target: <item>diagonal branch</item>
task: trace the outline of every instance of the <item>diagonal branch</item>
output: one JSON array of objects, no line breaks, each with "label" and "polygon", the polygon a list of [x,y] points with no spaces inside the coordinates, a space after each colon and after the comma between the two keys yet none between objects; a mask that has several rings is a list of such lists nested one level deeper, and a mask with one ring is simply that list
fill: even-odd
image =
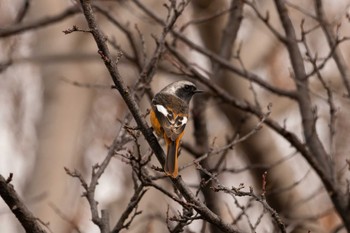
[{"label": "diagonal branch", "polygon": [[[202,75],[192,66],[189,63],[182,54],[181,54],[173,47],[167,44],[166,43],[167,48],[192,74],[194,78],[195,78],[203,84],[217,96],[221,100],[225,103],[229,104],[236,108],[254,115],[260,119],[262,119],[265,115],[261,110],[253,106],[247,101],[241,101],[237,99],[232,96],[226,91]],[[320,177],[327,188],[332,195],[337,195],[337,191],[334,186],[332,182],[325,174],[322,168],[315,157],[313,153],[306,147],[304,142],[299,139],[298,136],[288,130],[273,119],[269,117],[265,119],[264,123],[292,144],[294,148],[303,155],[303,156],[317,173]]]},{"label": "diagonal branch", "polygon": [[[95,19],[90,1],[80,0],[86,20],[90,29],[105,65],[109,72],[117,90],[118,90],[133,116],[140,130],[143,134],[148,143],[154,152],[160,164],[164,164],[164,152],[158,142],[151,129],[147,124],[134,98],[123,82],[118,70],[117,65],[114,61],[106,44],[105,39],[98,26]],[[202,215],[204,219],[218,226],[222,230],[226,232],[238,232],[231,224],[224,223],[222,219],[207,208],[201,201],[197,199],[184,182],[181,177],[171,180],[187,201],[193,204],[196,211]]]},{"label": "diagonal branch", "polygon": [[316,131],[316,114],[313,106],[311,100],[308,89],[308,79],[306,78],[306,74],[302,56],[299,49],[293,25],[288,13],[284,0],[275,0],[275,4],[283,27],[287,38],[286,45],[288,51],[295,77],[295,82],[297,86],[298,100],[297,98],[300,111],[306,144],[308,147],[312,155],[317,161],[322,170],[317,171],[317,172],[326,188],[334,205],[342,219],[347,230],[350,231],[350,221],[349,200],[348,194],[342,193],[340,188],[338,188],[334,178],[332,163]]},{"label": "diagonal branch", "polygon": [[17,24],[10,27],[0,29],[0,38],[4,37],[8,37],[13,35],[17,35],[24,32],[34,29],[43,28],[41,27],[47,26],[51,24],[59,22],[64,19],[80,12],[80,10],[77,6],[73,6],[66,9],[62,12],[56,15],[47,17],[44,17],[36,21],[32,22],[28,22],[20,24]]},{"label": "diagonal branch", "polygon": [[[89,204],[93,223],[95,223],[100,229],[101,233],[108,233],[109,229],[108,214],[106,210],[101,210],[101,215],[99,212],[98,203],[95,199],[95,191],[98,184],[99,178],[102,176],[111,160],[114,157],[115,151],[119,150],[123,145],[128,142],[129,138],[125,136],[124,132],[124,128],[121,128],[118,135],[115,138],[112,144],[109,149],[107,156],[104,159],[101,164],[94,165],[92,169],[91,180],[89,184],[85,181],[81,174],[77,171],[70,171],[69,169],[65,168],[66,173],[71,176],[75,178],[79,179],[80,182],[85,191],[83,195],[87,200]],[[131,121],[131,115],[129,114],[124,118],[124,123]],[[123,127],[123,123],[121,127]]]},{"label": "diagonal branch", "polygon": [[[222,36],[220,49],[219,54],[221,57],[229,61],[232,55],[233,47],[237,37],[241,24],[243,17],[243,1],[232,1],[231,4],[231,9],[226,26],[223,31]],[[220,66],[220,63],[214,63],[213,72],[217,78],[222,76],[221,74],[222,70]]]},{"label": "diagonal branch", "polygon": [[10,183],[8,179],[7,181],[3,176],[0,175],[0,195],[5,202],[8,206],[9,208],[19,221],[22,225],[26,232],[37,233],[46,233],[46,231],[42,228],[38,222],[38,220],[23,203],[20,199],[18,195],[13,187]]},{"label": "diagonal branch", "polygon": [[[233,48],[243,17],[243,1],[231,1],[230,9],[225,27],[222,29],[222,33],[220,47],[218,52],[221,57],[229,61],[231,59]],[[205,110],[208,99],[204,96],[194,96],[193,105],[194,133],[197,149],[198,147],[201,154],[205,154],[209,149],[209,140],[206,115]],[[213,180],[204,172],[200,171],[201,180],[202,180],[201,190],[206,203],[209,209],[211,209],[215,214],[220,214],[220,201],[218,201],[218,195],[212,190]],[[220,63],[213,62],[213,77],[220,79],[223,77],[224,69],[221,69]],[[211,170],[213,167],[212,163],[215,161],[210,158],[202,159],[201,165],[207,170]],[[210,223],[210,233],[218,233],[222,232],[214,225]],[[208,26],[206,23],[200,29],[206,31]],[[211,40],[208,42],[207,40],[206,44],[217,44]],[[209,11],[209,7],[205,8]]]},{"label": "diagonal branch", "polygon": [[308,88],[308,79],[305,78],[306,74],[303,58],[298,46],[298,44],[294,28],[290,19],[285,5],[282,0],[274,0],[284,29],[287,37],[286,46],[290,57],[291,63],[294,73],[294,77],[295,83],[297,87],[298,103],[302,120],[303,127],[304,131],[304,137],[308,146],[309,146],[311,152],[315,157],[322,168],[325,174],[322,176],[326,176],[331,179],[331,169],[329,161],[329,155],[327,154],[323,145],[321,142],[316,130],[316,118],[314,108],[311,101]]},{"label": "diagonal branch", "polygon": [[[186,37],[181,33],[176,30],[171,30],[172,35],[178,39],[179,39],[188,46],[192,49],[208,57],[214,62],[219,63],[220,67],[228,70],[234,73],[243,78],[253,82],[265,89],[268,90],[277,95],[283,96],[295,100],[296,98],[295,90],[291,91],[279,88],[265,81],[260,77],[254,73],[243,70],[235,66],[230,62],[218,55],[213,52],[202,47],[198,45],[191,40]],[[149,16],[161,25],[165,26],[165,22],[156,14],[153,12],[138,0],[133,0],[133,2]]]},{"label": "diagonal branch", "polygon": [[127,223],[125,223],[131,213],[137,208],[138,204],[147,190],[145,190],[143,185],[139,185],[135,190],[134,193],[129,202],[127,207],[122,214],[120,218],[111,232],[112,233],[117,233],[121,231],[121,230],[125,228],[127,229],[131,222],[131,220]]},{"label": "diagonal branch", "polygon": [[[323,31],[324,31],[328,43],[331,50],[334,46],[338,45],[337,38],[332,31],[331,25],[327,22],[325,14],[323,7],[322,0],[315,0],[315,7],[317,16]],[[350,97],[350,70],[338,46],[333,51],[332,56],[339,70],[342,79],[348,94],[348,97]]]}]

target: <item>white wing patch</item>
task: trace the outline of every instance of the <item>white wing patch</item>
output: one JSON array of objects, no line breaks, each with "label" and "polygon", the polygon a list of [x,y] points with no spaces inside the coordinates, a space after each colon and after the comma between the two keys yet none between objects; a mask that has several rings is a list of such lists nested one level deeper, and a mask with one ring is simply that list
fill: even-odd
[{"label": "white wing patch", "polygon": [[187,117],[183,117],[183,120],[181,121],[183,126],[184,125],[187,123],[188,119]]},{"label": "white wing patch", "polygon": [[157,111],[161,113],[166,117],[167,117],[169,113],[164,106],[160,105],[155,105],[157,109]]},{"label": "white wing patch", "polygon": [[185,117],[178,117],[176,120],[175,127],[177,128],[181,128],[179,127],[185,126],[188,120],[188,118],[184,116]]}]

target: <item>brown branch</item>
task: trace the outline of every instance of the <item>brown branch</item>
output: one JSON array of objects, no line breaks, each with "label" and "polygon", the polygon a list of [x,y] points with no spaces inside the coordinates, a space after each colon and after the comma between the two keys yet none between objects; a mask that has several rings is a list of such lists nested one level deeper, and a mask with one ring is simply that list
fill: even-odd
[{"label": "brown branch", "polygon": [[220,173],[224,172],[235,173],[240,173],[249,170],[257,169],[262,170],[268,171],[281,164],[285,162],[296,155],[297,153],[298,152],[294,152],[282,158],[271,164],[251,164],[244,166],[240,168],[224,168],[220,169]]},{"label": "brown branch", "polygon": [[[225,145],[219,148],[215,149],[209,149],[209,146],[206,147],[206,150],[201,152],[201,156],[198,157],[193,161],[188,164],[187,164],[180,168],[180,170],[181,170],[205,160],[209,157],[219,154],[228,150],[232,149],[238,144],[246,140],[256,133],[261,129],[263,124],[267,118],[270,114],[270,108],[268,111],[257,124],[252,130],[248,132],[244,135],[240,137],[234,137],[232,141]],[[246,167],[239,169],[235,169],[235,173],[242,172],[249,169],[249,168],[266,167],[266,165],[250,165]],[[225,171],[229,171],[233,172],[232,168],[231,170],[226,168]],[[197,147],[199,147],[198,144]]]},{"label": "brown branch", "polygon": [[96,4],[94,4],[94,8],[100,13],[104,16],[113,24],[117,27],[125,34],[128,39],[128,41],[130,44],[132,50],[135,57],[135,63],[140,71],[143,64],[143,60],[142,57],[138,51],[139,51],[136,40],[134,36],[131,32],[127,25],[122,24],[121,22],[111,15],[109,11],[103,8]]},{"label": "brown branch", "polygon": [[[337,39],[336,35],[334,35],[331,25],[327,21],[323,7],[322,0],[315,0],[315,8],[317,16],[324,33],[325,33],[327,41],[329,45],[330,49],[337,45]],[[347,91],[347,96],[350,97],[350,70],[338,46],[337,48],[335,48],[333,53],[332,56],[337,66],[340,73],[345,87]]]},{"label": "brown branch", "polygon": [[231,187],[233,188],[229,189],[222,185],[218,184],[218,186],[212,189],[217,192],[222,191],[230,195],[234,198],[236,198],[236,196],[248,196],[252,197],[262,205],[264,209],[270,213],[273,219],[282,233],[286,233],[287,232],[284,224],[277,212],[267,203],[264,197],[256,194],[251,190],[247,192],[245,191],[241,191],[241,188],[237,188]]},{"label": "brown branch", "polygon": [[[189,39],[180,33],[175,30],[171,30],[171,32],[175,37],[179,39],[188,46],[211,59],[213,61],[218,63],[221,67],[226,69],[246,79],[251,81],[268,90],[277,95],[284,96],[295,100],[296,96],[294,91],[290,91],[276,87],[263,80],[264,79],[255,74],[238,68],[229,61],[214,53],[194,43]],[[166,25],[164,21],[155,13],[153,12],[138,0],[133,0],[134,3],[148,15],[158,23],[161,25]]]},{"label": "brown branch", "polygon": [[233,9],[234,8],[229,8],[227,9],[221,10],[211,15],[195,19],[190,20],[180,27],[179,32],[183,32],[188,26],[195,24],[201,24],[214,19],[232,11]]},{"label": "brown branch", "polygon": [[298,44],[293,26],[286,7],[283,0],[275,0],[275,4],[284,30],[288,39],[286,45],[288,51],[295,77],[297,87],[298,101],[306,145],[312,154],[320,168],[317,172],[326,188],[334,205],[342,219],[344,224],[348,231],[350,231],[350,221],[349,200],[349,194],[342,193],[341,189],[337,187],[334,177],[332,164],[330,158],[321,142],[316,130],[316,119],[308,89],[308,79],[305,78],[306,74],[302,56],[298,46]]},{"label": "brown branch", "polygon": [[80,29],[78,26],[74,25],[73,24],[72,28],[68,28],[68,29],[62,31],[65,35],[72,34],[70,33],[77,32],[90,33],[92,32],[88,30]]},{"label": "brown branch", "polygon": [[31,1],[29,0],[24,0],[22,5],[16,17],[16,23],[18,23],[22,22],[22,21],[27,14],[30,7]]},{"label": "brown branch", "polygon": [[[334,204],[337,205],[341,212],[343,210],[343,217],[347,217],[345,214],[346,210],[342,209],[348,205],[346,200],[344,196],[336,189],[335,184],[326,174],[322,167],[314,155],[304,143],[293,133],[289,131],[283,126],[282,126],[272,119],[270,118],[265,119],[265,124],[275,131],[287,140],[299,152],[303,155],[303,156],[317,173],[330,194]],[[183,69],[187,69],[192,73],[194,78],[198,80],[203,84],[207,86],[220,100],[234,107],[246,112],[251,113],[260,119],[264,117],[264,113],[260,110],[246,102],[240,101],[233,97],[228,93],[224,90],[203,76],[195,69],[189,64],[182,54],[181,54],[175,49],[167,44],[166,45],[168,50],[172,52],[177,59],[181,62],[184,67]]]},{"label": "brown branch", "polygon": [[[100,165],[98,164],[92,166],[91,179],[89,184],[85,181],[81,174],[77,171],[70,171],[69,169],[65,168],[66,173],[71,176],[78,179],[83,187],[85,191],[83,195],[87,200],[89,204],[92,217],[92,221],[100,228],[101,233],[109,233],[109,223],[107,214],[106,210],[101,210],[101,215],[99,212],[98,203],[95,199],[95,191],[98,184],[98,180],[102,175],[113,157],[116,151],[118,150],[130,140],[130,138],[126,136],[124,128],[123,129],[124,124],[122,124],[121,128],[118,134],[115,138],[112,144],[109,149],[108,153]],[[131,120],[131,116],[129,113],[125,118],[123,123],[127,123]]]},{"label": "brown branch", "polygon": [[138,212],[136,211],[138,204],[147,190],[144,190],[144,186],[142,184],[136,187],[135,188],[134,193],[129,202],[127,207],[122,214],[115,226],[111,232],[112,233],[117,233],[121,231],[123,228],[128,229],[133,219],[132,217],[131,220],[129,222],[125,223],[131,213],[135,210],[135,214],[134,215],[135,217]]},{"label": "brown branch", "polygon": [[322,59],[322,62],[315,67],[306,75],[306,78],[308,78],[314,75],[318,72],[322,70],[321,69],[325,67],[327,63],[332,57],[334,53],[334,52],[341,43],[346,41],[350,39],[348,38],[344,38],[340,40],[338,40],[337,39],[336,44],[332,45],[334,46],[330,48],[330,50],[327,55],[321,58],[318,58],[318,60]]},{"label": "brown branch", "polygon": [[23,33],[30,30],[37,29],[56,23],[60,22],[64,19],[80,12],[80,10],[77,6],[73,6],[66,9],[60,13],[56,15],[52,16],[44,17],[33,22],[26,22],[21,24],[17,24],[9,27],[0,29],[0,38],[15,35],[19,35],[17,34]]},{"label": "brown branch", "polygon": [[[104,37],[100,31],[93,13],[92,7],[89,1],[81,0],[83,11],[88,24],[100,53],[105,65],[108,70],[115,85],[128,107],[134,118],[140,130],[154,152],[160,164],[164,164],[164,153],[152,131],[148,126],[134,98],[126,88],[118,71],[117,64],[113,60],[108,48],[105,42]],[[188,202],[192,203],[197,212],[201,214],[203,218],[212,223],[217,225],[221,230],[228,232],[237,232],[235,228],[231,225],[224,223],[222,219],[211,211],[200,201],[192,193],[184,182],[181,177],[172,180],[172,182],[182,194]]]},{"label": "brown branch", "polygon": [[107,85],[94,83],[78,82],[80,81],[71,80],[67,78],[63,77],[59,77],[58,79],[63,82],[77,87],[91,89],[104,89],[106,90],[111,89],[114,87],[110,85]]},{"label": "brown branch", "polygon": [[217,178],[217,176],[204,169],[198,163],[198,169],[199,169],[207,174],[214,182],[215,180],[216,186],[214,187],[215,186],[210,187],[216,192],[222,191],[232,196],[234,200],[236,205],[241,209],[242,209],[242,215],[246,216],[249,224],[252,230],[256,228],[251,224],[251,223],[248,215],[247,215],[245,207],[244,207],[238,202],[237,197],[250,197],[261,204],[265,210],[271,214],[272,218],[276,223],[278,228],[279,228],[282,233],[286,233],[287,232],[285,226],[285,225],[276,210],[273,209],[267,202],[265,198],[265,195],[259,195],[253,192],[253,188],[249,186],[249,191],[241,191],[245,188],[244,184],[239,184],[241,185],[237,188],[232,186],[231,188],[227,188],[227,187],[221,184]]},{"label": "brown branch", "polygon": [[[231,4],[231,10],[228,18],[228,22],[227,22],[222,34],[221,44],[219,53],[220,57],[229,61],[231,58],[234,44],[236,40],[238,33],[243,17],[243,1],[238,0],[240,1],[232,1]],[[217,77],[222,77],[222,74],[221,74],[223,70],[221,68],[220,63],[214,63],[213,72],[214,76]]]},{"label": "brown branch", "polygon": [[194,215],[193,210],[185,207],[183,207],[183,213],[179,216],[175,216],[169,219],[172,221],[177,221],[178,223],[174,228],[170,230],[170,233],[179,233],[184,232],[184,227],[185,227],[193,222],[194,220],[201,219],[198,215]]},{"label": "brown branch", "polygon": [[244,0],[244,3],[251,7],[256,14],[257,16],[275,36],[277,39],[283,43],[286,43],[287,38],[286,40],[285,36],[282,35],[270,24],[269,19],[269,12],[266,12],[266,15],[264,16],[260,13],[259,8],[256,3],[255,1],[250,1]]},{"label": "brown branch", "polygon": [[[330,136],[329,142],[330,140],[329,147],[330,151],[329,153],[332,159],[333,159],[334,153],[334,139],[335,133],[336,113],[337,112],[336,107],[334,101],[333,93],[330,87],[326,82],[322,76],[320,71],[317,66],[317,55],[314,56],[316,57],[312,57],[311,52],[311,50],[308,45],[304,31],[302,26],[302,41],[306,50],[306,55],[316,73],[317,77],[326,91],[327,93],[327,100],[329,107],[329,117],[330,115],[329,129]],[[334,164],[333,162],[332,167]]]},{"label": "brown branch", "polygon": [[37,233],[46,233],[46,232],[40,225],[38,221],[38,217],[37,219],[24,204],[16,192],[14,188],[10,183],[10,178],[9,180],[5,179],[1,174],[0,177],[0,195],[5,202],[7,204],[9,208],[16,217],[26,231],[26,232]]},{"label": "brown branch", "polygon": [[305,140],[307,145],[310,149],[313,155],[317,160],[321,167],[322,176],[326,176],[331,179],[331,172],[329,160],[329,156],[326,152],[322,143],[319,138],[315,127],[316,125],[315,112],[314,112],[308,89],[308,81],[309,80],[305,79],[306,75],[303,58],[299,49],[294,29],[291,20],[288,15],[286,7],[283,1],[279,0],[274,0],[283,26],[288,39],[286,45],[290,58],[295,77],[298,95],[298,103],[302,120],[303,127]]},{"label": "brown branch", "polygon": [[[183,3],[179,3],[180,7],[180,9],[176,9],[176,1],[170,1],[171,7],[171,8],[168,8],[168,22],[165,23],[161,37],[156,41],[158,46],[157,47],[149,63],[145,65],[140,75],[143,80],[144,80],[146,84],[149,84],[157,69],[160,57],[164,50],[164,46],[166,37],[168,34],[172,29],[175,24],[175,23],[178,18],[182,13],[184,10],[186,5]],[[172,7],[174,11],[171,11],[171,9]],[[169,17],[172,15],[173,13],[173,17]]]},{"label": "brown branch", "polygon": [[[194,135],[196,146],[200,153],[204,153],[208,151],[209,147],[209,143],[208,140],[209,136],[207,126],[206,110],[207,104],[207,97],[203,96],[195,96],[193,102],[194,107],[192,111],[193,120],[194,126]],[[217,194],[211,190],[211,182],[210,178],[204,173],[200,171],[200,176],[203,183],[206,183],[203,185],[201,185],[201,190],[203,194],[205,202],[209,209],[216,214],[220,215],[220,206],[218,201],[217,203]],[[202,166],[209,170],[211,167],[210,161],[207,157],[206,159],[202,161]],[[218,233],[222,232],[216,225],[210,224],[209,226],[212,233],[216,232]]]},{"label": "brown branch", "polygon": [[[287,0],[285,2],[287,6],[288,6],[298,11],[304,15],[305,15],[316,21],[317,21],[317,17],[311,13],[304,9],[298,5],[291,2]],[[318,25],[314,26],[317,28],[320,26]]]},{"label": "brown branch", "polygon": [[[211,165],[212,160],[208,158],[209,144],[209,138],[207,126],[206,110],[208,98],[208,96],[202,95],[200,96],[195,96],[193,102],[193,106],[194,106],[192,111],[194,128],[194,135],[196,147],[200,154],[204,154],[205,158],[200,161],[196,162],[199,157],[197,157],[192,164],[200,162],[203,167],[207,170],[211,170],[213,166]],[[200,190],[202,193],[206,204],[210,210],[219,215],[220,213],[220,202],[216,200],[220,197],[211,189],[212,181],[209,176],[207,176],[205,172],[199,171],[200,176],[201,180]],[[228,50],[231,57],[231,49],[226,47],[232,46],[234,40],[226,40],[224,39],[232,38],[231,35],[236,34],[238,30],[233,30],[232,25],[236,26],[236,16],[240,15],[236,13],[239,12],[238,6],[236,6],[240,4],[240,1],[232,1],[231,7],[229,9],[229,21],[227,24],[227,26],[223,32],[224,33],[223,40],[225,40],[225,43],[221,43],[221,52],[226,54]],[[222,232],[217,226],[213,224],[209,224],[209,228],[211,233],[218,232],[216,233]],[[223,14],[215,14],[215,17],[210,16],[208,17],[204,17],[208,20],[203,19],[196,21],[197,23],[201,22],[202,23],[208,22],[210,25],[210,21],[207,19],[213,19],[219,16]],[[216,74],[219,69],[219,65],[215,62],[216,68],[217,69],[213,68],[213,73]],[[238,17],[238,24],[240,24],[240,17]],[[184,30],[180,29],[180,33]],[[202,26],[206,27],[206,24]],[[206,9],[209,10],[208,6]],[[197,3],[192,3],[195,5]]]}]

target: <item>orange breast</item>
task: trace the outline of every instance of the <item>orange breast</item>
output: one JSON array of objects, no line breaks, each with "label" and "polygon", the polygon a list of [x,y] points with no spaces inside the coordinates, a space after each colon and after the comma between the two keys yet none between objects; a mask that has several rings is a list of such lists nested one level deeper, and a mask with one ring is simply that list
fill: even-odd
[{"label": "orange breast", "polygon": [[150,120],[153,128],[156,133],[159,137],[163,136],[163,130],[156,116],[156,115],[152,108],[150,112]]}]

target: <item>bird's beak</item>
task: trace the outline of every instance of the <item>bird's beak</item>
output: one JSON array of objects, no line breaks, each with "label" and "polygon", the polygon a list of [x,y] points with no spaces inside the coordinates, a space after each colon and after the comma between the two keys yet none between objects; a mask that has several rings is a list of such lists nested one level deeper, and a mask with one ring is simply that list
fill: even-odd
[{"label": "bird's beak", "polygon": [[200,93],[204,93],[206,91],[202,90],[197,90],[193,92],[195,93],[194,94]]}]

